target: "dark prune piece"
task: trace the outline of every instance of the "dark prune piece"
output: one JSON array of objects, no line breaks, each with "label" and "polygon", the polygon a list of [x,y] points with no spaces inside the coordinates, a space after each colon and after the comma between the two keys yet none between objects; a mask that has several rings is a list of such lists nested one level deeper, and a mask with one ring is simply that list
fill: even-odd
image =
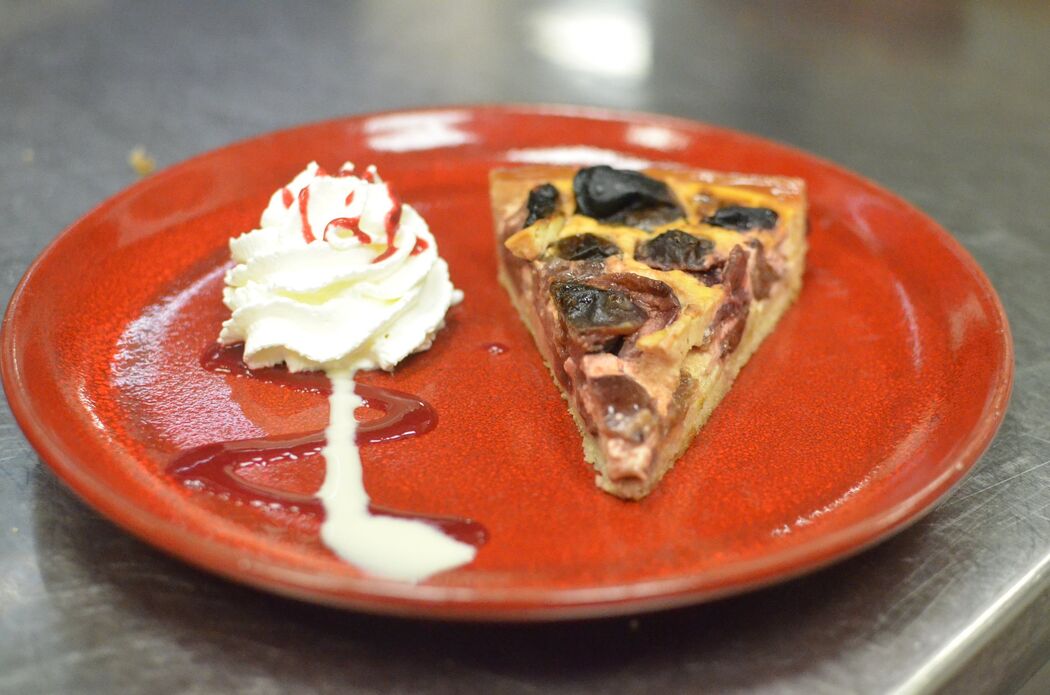
[{"label": "dark prune piece", "polygon": [[625,375],[610,375],[596,378],[590,381],[588,385],[604,423],[605,429],[621,437],[639,442],[643,441],[653,421],[652,402],[648,393],[637,381]]},{"label": "dark prune piece", "polygon": [[707,257],[714,251],[714,244],[710,239],[700,238],[674,228],[640,244],[635,251],[635,259],[653,268],[661,270],[703,271],[710,268],[712,259]]},{"label": "dark prune piece", "polygon": [[605,336],[628,335],[642,326],[647,319],[647,315],[643,308],[634,303],[626,292],[613,288],[605,289],[572,281],[552,284],[551,293],[559,310],[569,327],[579,332],[596,330]]},{"label": "dark prune piece", "polygon": [[623,223],[629,219],[631,223],[639,226],[649,217],[645,213],[657,215],[661,221],[677,219],[686,216],[669,188],[665,183],[636,171],[618,170],[605,165],[581,168],[575,175],[573,185],[578,213],[606,222]]},{"label": "dark prune piece", "polygon": [[538,220],[549,217],[555,213],[560,196],[556,187],[549,183],[545,183],[534,188],[530,191],[527,202],[528,215],[524,223],[523,228],[531,225]]},{"label": "dark prune piece", "polygon": [[590,280],[593,285],[604,288],[612,288],[627,293],[633,302],[642,307],[648,316],[644,332],[659,330],[672,322],[677,318],[680,308],[680,304],[672,288],[664,282],[633,273],[609,273]]},{"label": "dark prune piece", "polygon": [[677,297],[671,287],[663,282],[634,273],[608,273],[588,280],[592,285],[603,288],[614,288],[627,294],[633,302],[644,310],[647,316],[645,323],[636,331],[626,337],[619,349],[614,350],[611,345],[606,347],[604,351],[613,352],[622,356],[634,351],[637,340],[641,337],[663,328],[677,319],[681,308]]},{"label": "dark prune piece", "polygon": [[743,232],[755,229],[774,229],[778,219],[778,214],[772,209],[760,207],[728,206],[721,208],[711,215],[704,218],[704,222],[711,225]]},{"label": "dark prune piece", "polygon": [[610,257],[621,253],[620,248],[614,243],[592,233],[584,233],[563,238],[554,244],[554,253],[560,258],[571,261],[576,261]]}]

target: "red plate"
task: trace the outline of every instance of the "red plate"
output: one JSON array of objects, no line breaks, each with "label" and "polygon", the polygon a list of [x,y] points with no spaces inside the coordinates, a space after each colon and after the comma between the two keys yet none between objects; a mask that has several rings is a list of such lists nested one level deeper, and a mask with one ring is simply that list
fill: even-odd
[{"label": "red plate", "polygon": [[[303,599],[378,612],[476,619],[533,619],[616,614],[696,602],[785,579],[848,556],[915,521],[967,473],[991,440],[1003,416],[1013,372],[1011,340],[1000,302],[974,260],[938,225],[908,204],[856,175],[800,151],[734,132],[662,117],[561,108],[485,107],[381,114],[340,119],[266,135],[203,155],[144,180],[101,205],[63,233],[30,268],[10,303],[3,329],[3,382],[17,420],[41,456],[71,488],[116,523],[174,555],[235,580]],[[811,193],[811,248],[802,296],[750,362],[691,448],[653,494],[640,503],[625,503],[596,490],[571,418],[528,335],[497,284],[486,178],[489,168],[522,162],[624,162],[624,158],[804,177]],[[466,301],[454,309],[434,348],[403,363],[394,375],[364,374],[360,379],[416,394],[437,408],[440,423],[430,434],[363,448],[367,487],[378,504],[422,513],[473,517],[491,536],[474,563],[415,585],[370,578],[336,559],[317,541],[317,518],[280,509],[258,508],[183,487],[163,472],[178,451],[210,442],[323,428],[327,417],[325,397],[202,370],[197,355],[216,338],[225,311],[219,299],[228,237],[254,226],[268,196],[313,158],[332,168],[347,159],[374,164],[429,221]],[[317,487],[323,470],[317,462],[245,471],[254,482],[303,491]]]}]

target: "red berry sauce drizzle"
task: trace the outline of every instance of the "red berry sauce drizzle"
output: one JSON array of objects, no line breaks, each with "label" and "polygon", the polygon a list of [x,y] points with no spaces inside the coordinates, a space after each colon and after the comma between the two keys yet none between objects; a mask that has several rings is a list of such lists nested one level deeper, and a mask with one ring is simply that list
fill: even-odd
[{"label": "red berry sauce drizzle", "polygon": [[323,239],[327,241],[329,232],[335,229],[343,229],[351,231],[354,237],[362,244],[371,244],[371,238],[359,228],[360,217],[356,216],[355,217],[335,218],[328,223],[323,234]]},{"label": "red berry sauce drizzle", "polygon": [[308,218],[309,196],[309,188],[308,186],[301,189],[298,196],[298,204],[302,227],[302,233],[305,241],[309,243],[315,240],[311,225]]},{"label": "red berry sauce drizzle", "polygon": [[394,243],[396,234],[402,213],[402,205],[399,199],[391,192],[390,197],[392,205],[391,209],[387,213],[385,219],[385,229],[387,240],[387,249],[381,254],[373,259],[372,263],[378,263],[392,256],[398,250]]},{"label": "red berry sauce drizzle", "polygon": [[[320,455],[325,442],[323,431],[274,437],[267,437],[209,444],[182,452],[168,465],[167,472],[188,487],[220,494],[232,501],[256,507],[276,505],[285,510],[323,518],[324,511],[319,499],[311,495],[288,492],[246,480],[237,472],[251,467],[291,460],[302,461]],[[357,383],[356,390],[367,406],[382,411],[381,417],[359,422],[356,441],[360,445],[382,443],[429,432],[437,425],[437,413],[429,404],[411,395],[380,387]],[[249,369],[243,361],[243,345],[226,346],[211,345],[201,353],[200,366],[209,371],[241,377],[256,378],[292,389],[328,394],[331,390],[329,379],[320,372],[292,373],[283,368]],[[479,547],[487,541],[487,532],[481,524],[469,519],[418,514],[370,504],[370,513],[418,520],[430,524],[457,540]]]},{"label": "red berry sauce drizzle", "polygon": [[[392,208],[386,214],[384,222],[387,247],[383,252],[373,259],[371,263],[378,263],[390,257],[398,250],[394,242],[402,214],[402,203],[388,188]],[[334,229],[348,229],[362,244],[372,243],[372,239],[359,228],[360,217],[334,218],[325,227],[321,238],[326,240],[329,232]],[[298,197],[298,204],[304,240],[309,243],[317,239],[308,218],[309,198],[308,186],[300,190]],[[429,244],[422,237],[417,239],[409,255],[417,255],[428,248]],[[283,202],[286,208],[292,205],[292,194],[286,186],[282,191]],[[363,176],[365,181],[376,183],[376,176],[373,169],[368,169]],[[335,176],[342,177],[354,175],[352,170],[340,170]],[[344,202],[348,207],[353,201],[355,192],[351,191]],[[329,175],[321,166],[315,172],[316,177]]]}]

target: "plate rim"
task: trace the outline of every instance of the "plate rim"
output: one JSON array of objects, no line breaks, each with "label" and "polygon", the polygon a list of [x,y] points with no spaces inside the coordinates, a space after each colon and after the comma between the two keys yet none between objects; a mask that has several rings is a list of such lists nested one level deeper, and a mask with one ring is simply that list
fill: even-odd
[{"label": "plate rim", "polygon": [[[990,445],[1005,417],[1014,379],[1014,345],[1007,315],[995,288],[973,256],[936,220],[892,191],[836,163],[793,146],[734,129],[680,117],[637,111],[557,104],[483,103],[439,105],[343,115],[260,133],[191,156],[155,174],[136,181],[86,211],[52,239],[32,261],[12,293],[0,329],[0,379],[14,418],[36,453],[78,497],[109,520],[152,547],[189,564],[238,583],[303,601],[379,614],[472,621],[543,621],[628,615],[709,601],[796,578],[857,554],[912,525],[935,508],[964,479]],[[36,411],[23,376],[15,341],[16,317],[29,308],[28,287],[51,254],[88,219],[149,187],[176,176],[193,164],[296,131],[385,116],[457,111],[496,116],[573,117],[596,121],[658,125],[692,132],[707,131],[716,137],[743,137],[756,144],[771,145],[820,164],[836,176],[851,180],[919,216],[927,228],[973,278],[992,310],[1002,341],[1002,361],[992,367],[997,378],[976,425],[957,442],[953,452],[942,459],[940,473],[904,499],[806,543],[734,565],[717,586],[709,586],[718,573],[710,570],[660,579],[582,588],[544,588],[484,589],[406,584],[368,577],[343,578],[336,582],[315,581],[323,575],[285,567],[273,562],[229,561],[228,544],[185,535],[154,511],[114,492],[76,463],[76,456],[48,434]],[[752,579],[726,584],[726,580],[747,576]]]}]

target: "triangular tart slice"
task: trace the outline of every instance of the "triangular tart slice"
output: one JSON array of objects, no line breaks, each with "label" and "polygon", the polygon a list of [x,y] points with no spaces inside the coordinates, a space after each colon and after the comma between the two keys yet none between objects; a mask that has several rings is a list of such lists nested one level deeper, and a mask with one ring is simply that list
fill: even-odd
[{"label": "triangular tart slice", "polygon": [[619,170],[608,167],[527,166],[491,172],[491,196],[499,253],[499,276],[551,371],[582,434],[585,458],[595,467],[598,487],[621,498],[638,499],[647,495],[685,450],[732,384],[735,377],[800,292],[806,249],[806,202],[804,182],[800,179],[684,169]]}]

